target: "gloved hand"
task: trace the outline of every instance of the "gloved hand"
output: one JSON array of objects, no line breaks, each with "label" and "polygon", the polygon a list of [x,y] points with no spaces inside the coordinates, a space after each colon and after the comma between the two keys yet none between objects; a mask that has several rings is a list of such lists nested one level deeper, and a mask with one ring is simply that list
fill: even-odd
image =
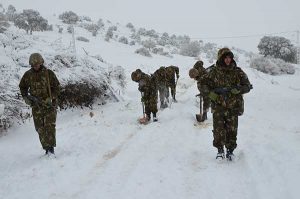
[{"label": "gloved hand", "polygon": [[47,108],[52,108],[53,107],[52,100],[51,98],[46,98],[45,103]]},{"label": "gloved hand", "polygon": [[226,107],[226,102],[223,97],[222,95],[219,95],[214,92],[210,92],[208,95],[208,96],[212,101],[225,107]]},{"label": "gloved hand", "polygon": [[208,95],[208,96],[213,102],[217,102],[218,97],[219,99],[219,95],[218,95],[214,92],[210,92]]},{"label": "gloved hand", "polygon": [[239,94],[240,92],[240,90],[236,88],[232,88],[234,89],[231,89],[231,93],[235,95]]}]

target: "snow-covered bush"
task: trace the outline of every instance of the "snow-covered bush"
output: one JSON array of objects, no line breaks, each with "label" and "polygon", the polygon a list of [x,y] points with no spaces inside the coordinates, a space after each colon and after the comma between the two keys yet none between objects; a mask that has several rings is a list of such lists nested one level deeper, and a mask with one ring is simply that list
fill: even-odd
[{"label": "snow-covered bush", "polygon": [[79,20],[79,16],[75,13],[71,11],[65,11],[67,12],[63,12],[60,16],[59,14],[59,19],[63,21],[63,23],[70,24],[76,24]]},{"label": "snow-covered bush", "polygon": [[81,21],[84,22],[82,21],[91,22],[92,21],[90,17],[86,16],[80,16],[79,19],[79,21]]},{"label": "snow-covered bush", "polygon": [[130,41],[129,45],[131,46],[135,45],[135,41]]},{"label": "snow-covered bush", "polygon": [[144,40],[146,41],[142,41],[142,45],[150,51],[152,49],[156,47],[156,43],[152,40]]},{"label": "snow-covered bush", "polygon": [[67,32],[71,34],[74,32],[74,27],[71,25],[70,24],[67,28]]},{"label": "snow-covered bush", "polygon": [[199,55],[201,47],[200,49],[200,43],[197,41],[193,41],[189,43],[187,43],[181,46],[180,50],[180,54],[184,56],[197,57]]},{"label": "snow-covered bush", "polygon": [[120,66],[115,66],[117,67],[111,67],[111,69],[108,73],[108,76],[110,80],[115,79],[113,80],[117,80],[118,84],[123,88],[125,88],[126,84],[126,77],[124,68]]},{"label": "snow-covered bush", "polygon": [[62,86],[61,91],[61,93],[59,99],[59,108],[64,109],[78,107],[90,107],[90,109],[95,102],[95,101],[101,99],[99,98],[103,98],[103,103],[108,98],[106,94],[107,87],[105,84],[101,85],[96,85],[89,79],[80,79],[75,81],[71,81]]},{"label": "snow-covered bush", "polygon": [[109,27],[105,36],[105,40],[108,41],[113,38],[114,32],[115,30],[116,32],[117,28],[116,26],[112,26],[110,27]]},{"label": "snow-covered bush", "polygon": [[79,36],[76,38],[78,41],[89,42],[89,39],[86,38],[82,36]]},{"label": "snow-covered bush", "polygon": [[251,59],[250,62],[250,67],[258,70],[265,73],[273,75],[288,74],[293,74],[295,73],[295,69],[293,65],[283,61],[284,60],[270,57],[265,57],[259,56],[261,57],[256,57]]},{"label": "snow-covered bush", "polygon": [[288,62],[295,63],[296,61],[296,49],[292,43],[291,42],[291,41],[283,37],[273,36],[264,36],[260,41],[260,42],[258,46],[259,53],[265,56],[271,56],[271,57],[283,59],[283,60]]},{"label": "snow-covered bush", "polygon": [[15,26],[19,27],[18,28],[26,30],[27,34],[29,31],[31,35],[33,31],[43,31],[47,30],[48,25],[48,21],[41,16],[39,12],[31,9],[26,9],[28,10],[22,10],[24,11],[20,14],[16,15],[14,22]]},{"label": "snow-covered bush", "polygon": [[159,44],[157,45],[161,45],[164,46],[170,43],[169,39],[170,40],[169,34],[165,32],[165,34],[164,32],[160,38],[157,43]]},{"label": "snow-covered bush", "polygon": [[102,19],[99,19],[97,23],[97,25],[100,27],[98,28],[103,28],[105,24],[104,23]]},{"label": "snow-covered bush", "polygon": [[147,49],[143,47],[144,48],[140,48],[135,51],[136,54],[138,54],[148,57],[152,57],[148,49]]},{"label": "snow-covered bush", "polygon": [[99,29],[100,31],[100,26],[99,26],[96,24],[89,24],[86,23],[79,25],[84,28],[90,32],[91,32],[93,36],[97,36]]},{"label": "snow-covered bush", "polygon": [[135,42],[140,43],[141,42],[141,38],[139,34],[138,34],[132,33],[134,34],[131,34],[130,38],[134,40]]},{"label": "snow-covered bush", "polygon": [[124,44],[128,44],[128,39],[125,37],[123,36],[119,38],[119,42]]}]

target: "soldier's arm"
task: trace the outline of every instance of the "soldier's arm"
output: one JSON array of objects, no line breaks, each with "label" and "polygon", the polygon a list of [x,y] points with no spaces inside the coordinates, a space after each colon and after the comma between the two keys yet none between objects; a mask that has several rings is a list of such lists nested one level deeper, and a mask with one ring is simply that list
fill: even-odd
[{"label": "soldier's arm", "polygon": [[29,85],[30,87],[29,82],[29,77],[28,72],[26,72],[21,79],[20,84],[19,82],[19,87],[21,94],[23,98],[27,96],[28,95]]},{"label": "soldier's arm", "polygon": [[176,77],[179,78],[179,67],[175,66],[172,67],[174,68],[176,75]]},{"label": "soldier's arm", "polygon": [[245,72],[241,69],[239,69],[240,85],[241,86],[239,90],[240,90],[240,94],[244,94],[249,92],[252,88],[252,86]]},{"label": "soldier's arm", "polygon": [[50,70],[48,70],[49,73],[50,85],[52,97],[53,99],[57,99],[60,93],[60,84],[54,72]]}]

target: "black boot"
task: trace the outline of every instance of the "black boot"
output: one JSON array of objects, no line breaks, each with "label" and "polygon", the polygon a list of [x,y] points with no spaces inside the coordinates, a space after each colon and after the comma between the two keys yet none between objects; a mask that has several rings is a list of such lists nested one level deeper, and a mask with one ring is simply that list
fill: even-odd
[{"label": "black boot", "polygon": [[224,159],[224,151],[223,147],[219,147],[218,149],[218,153],[217,154],[216,159],[220,159],[218,158],[223,159]]},{"label": "black boot", "polygon": [[203,121],[207,120],[207,112],[204,112],[202,118]]},{"label": "black boot", "polygon": [[49,147],[48,152],[52,154],[56,154],[54,152],[54,147]]},{"label": "black boot", "polygon": [[226,158],[230,161],[232,161],[234,157],[233,150],[234,149],[227,149],[226,156]]},{"label": "black boot", "polygon": [[153,122],[157,122],[158,120],[156,116],[156,113],[153,113]]}]

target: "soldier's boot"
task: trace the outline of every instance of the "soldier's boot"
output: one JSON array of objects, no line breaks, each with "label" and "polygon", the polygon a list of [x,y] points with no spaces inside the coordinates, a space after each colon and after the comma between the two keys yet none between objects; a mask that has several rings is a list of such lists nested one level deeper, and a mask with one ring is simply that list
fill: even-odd
[{"label": "soldier's boot", "polygon": [[48,149],[49,153],[54,154],[55,154],[54,151],[54,147],[49,147],[49,151]]},{"label": "soldier's boot", "polygon": [[218,149],[218,153],[217,154],[216,159],[224,159],[225,155],[224,156],[224,151],[223,147],[219,147]]},{"label": "soldier's boot", "polygon": [[158,120],[156,116],[156,113],[153,113],[153,122],[157,122]]},{"label": "soldier's boot", "polygon": [[49,149],[48,148],[44,149],[45,151],[45,155],[48,155],[49,151]]},{"label": "soldier's boot", "polygon": [[207,112],[204,112],[202,118],[203,121],[207,120]]},{"label": "soldier's boot", "polygon": [[147,113],[146,116],[146,120],[147,122],[151,120],[151,113]]},{"label": "soldier's boot", "polygon": [[173,100],[176,104],[177,102],[177,101],[175,97],[175,93],[173,96]]},{"label": "soldier's boot", "polygon": [[226,156],[227,160],[232,161],[234,157],[233,150],[231,149],[227,149],[226,154]]},{"label": "soldier's boot", "polygon": [[161,109],[168,108],[166,107],[168,106],[166,102],[165,104],[162,100],[160,107]]}]

